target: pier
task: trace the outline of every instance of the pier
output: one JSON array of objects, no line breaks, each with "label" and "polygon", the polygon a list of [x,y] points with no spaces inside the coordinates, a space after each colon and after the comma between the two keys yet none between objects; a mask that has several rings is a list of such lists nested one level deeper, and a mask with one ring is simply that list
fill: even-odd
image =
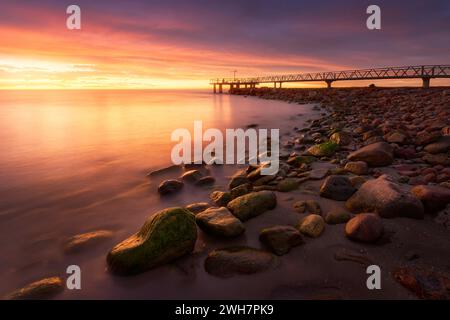
[{"label": "pier", "polygon": [[210,84],[213,85],[213,93],[223,93],[224,87],[229,87],[230,91],[236,88],[256,88],[257,85],[266,84],[272,84],[274,88],[281,88],[283,83],[296,82],[325,82],[328,88],[332,88],[332,83],[336,81],[363,80],[403,79],[422,79],[423,87],[427,89],[430,85],[430,80],[437,78],[450,78],[450,65],[423,65],[419,66],[414,66],[392,67],[365,69],[326,72],[295,74],[266,76],[260,77],[238,78],[219,78],[210,80]]}]

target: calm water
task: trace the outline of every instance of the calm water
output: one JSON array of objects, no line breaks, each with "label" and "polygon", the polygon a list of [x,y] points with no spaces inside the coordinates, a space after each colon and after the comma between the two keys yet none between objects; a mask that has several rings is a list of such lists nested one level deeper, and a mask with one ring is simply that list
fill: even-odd
[{"label": "calm water", "polygon": [[[222,129],[243,127],[254,122],[264,128],[280,128],[282,133],[292,129],[299,121],[313,115],[312,107],[227,95],[214,95],[208,92],[192,91],[1,91],[0,96],[0,252],[2,256],[0,267],[0,295],[27,283],[47,276],[58,275],[64,277],[67,264],[79,264],[83,271],[83,290],[76,293],[65,291],[60,298],[85,297],[89,298],[106,297],[160,297],[149,288],[137,285],[135,279],[127,280],[118,279],[105,272],[105,254],[111,246],[137,230],[148,215],[161,208],[207,199],[208,191],[186,189],[182,194],[163,201],[156,194],[157,181],[150,181],[145,175],[148,171],[169,165],[171,148],[170,133],[177,128],[186,128],[192,131],[194,120],[202,120],[204,128],[213,127]],[[66,238],[73,235],[99,229],[113,230],[117,236],[103,244],[76,255],[63,254],[62,246]],[[226,182],[218,177],[218,185]],[[165,296],[175,296],[168,291]],[[220,176],[224,172],[215,172]]]}]

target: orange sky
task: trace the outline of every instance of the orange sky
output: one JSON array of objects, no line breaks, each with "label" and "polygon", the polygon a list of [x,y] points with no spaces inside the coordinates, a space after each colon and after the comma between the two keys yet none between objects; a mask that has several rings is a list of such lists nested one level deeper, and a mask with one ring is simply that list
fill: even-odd
[{"label": "orange sky", "polygon": [[[225,39],[221,47],[220,39],[223,26],[209,31],[200,22],[197,26],[195,16],[190,19],[176,19],[177,15],[159,14],[147,20],[143,14],[136,19],[132,10],[123,15],[108,11],[104,12],[93,8],[82,10],[82,30],[68,30],[65,26],[66,15],[63,6],[54,6],[51,0],[46,8],[38,8],[34,5],[15,5],[13,1],[7,8],[10,19],[0,23],[0,89],[65,89],[94,88],[108,89],[179,88],[208,88],[210,78],[232,76],[232,70],[238,70],[237,76],[252,76],[317,71],[330,71],[372,66],[369,57],[362,59],[363,52],[353,52],[355,59],[343,58],[337,46],[326,55],[317,47],[318,54],[305,53],[300,50],[279,50],[273,45],[265,50],[259,50],[265,45],[262,41],[246,42],[257,37],[250,31],[246,30],[246,39],[239,39],[240,35],[236,34],[236,45],[227,45]],[[339,32],[354,32],[356,26],[341,24]],[[388,85],[416,84],[418,81],[391,81]],[[315,30],[305,30],[314,38],[322,28],[317,26]],[[291,38],[286,41],[286,46],[298,44]],[[223,37],[228,39],[234,35],[223,33]],[[351,81],[335,85],[354,85]],[[265,32],[268,38],[279,36]],[[434,84],[449,83],[435,80]],[[305,86],[325,84],[300,84]],[[218,40],[213,37],[216,32]],[[305,24],[309,29],[311,24]]]}]

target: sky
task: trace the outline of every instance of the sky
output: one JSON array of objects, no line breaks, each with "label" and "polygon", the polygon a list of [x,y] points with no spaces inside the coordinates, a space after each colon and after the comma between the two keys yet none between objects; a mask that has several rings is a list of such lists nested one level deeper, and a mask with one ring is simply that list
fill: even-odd
[{"label": "sky", "polygon": [[[343,70],[359,68],[430,64],[450,64],[450,0],[413,1],[317,0],[313,1],[291,0],[221,0],[166,0],[162,1],[142,0],[112,1],[98,0],[0,0],[0,89],[122,89],[207,88],[210,78],[232,77],[235,69],[237,77]],[[81,30],[67,30],[66,25],[66,7],[76,3],[81,9]],[[376,3],[381,9],[381,30],[368,30],[366,26],[366,7]],[[402,84],[402,81],[392,80],[390,84]]]}]

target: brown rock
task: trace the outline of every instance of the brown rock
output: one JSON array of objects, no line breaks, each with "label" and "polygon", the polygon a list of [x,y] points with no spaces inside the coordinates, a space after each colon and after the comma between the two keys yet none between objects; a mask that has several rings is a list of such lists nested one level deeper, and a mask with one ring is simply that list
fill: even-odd
[{"label": "brown rock", "polygon": [[370,166],[385,166],[391,164],[393,161],[393,149],[388,143],[384,142],[378,142],[371,144],[351,153],[347,158],[350,161],[362,161],[366,162]]},{"label": "brown rock", "polygon": [[383,225],[381,219],[378,215],[371,213],[361,213],[356,216],[348,221],[345,227],[345,233],[347,237],[353,240],[364,242],[374,242],[380,238],[383,232]]},{"label": "brown rock", "polygon": [[411,193],[421,200],[427,212],[436,212],[440,210],[445,208],[450,202],[450,189],[445,188],[440,186],[422,185],[418,185],[411,189]]},{"label": "brown rock", "polygon": [[268,228],[262,230],[259,237],[260,241],[264,243],[271,251],[278,255],[283,255],[289,252],[291,248],[292,248],[301,244],[304,243],[303,239],[299,231],[295,228],[291,226],[276,226]]}]

